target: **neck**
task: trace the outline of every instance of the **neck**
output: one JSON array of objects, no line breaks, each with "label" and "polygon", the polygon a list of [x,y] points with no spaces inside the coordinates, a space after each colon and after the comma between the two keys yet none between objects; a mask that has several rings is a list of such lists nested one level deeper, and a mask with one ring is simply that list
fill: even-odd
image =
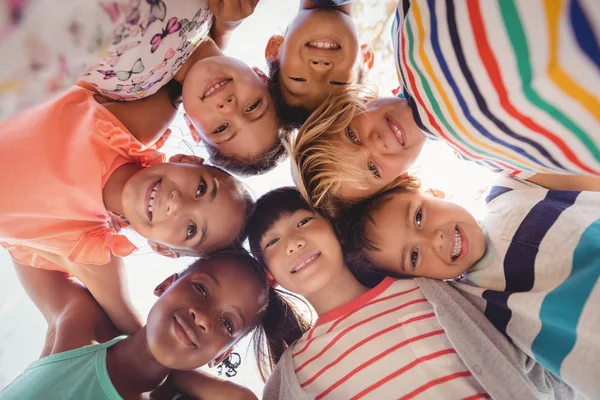
[{"label": "neck", "polygon": [[107,351],[107,367],[110,379],[117,390],[120,394],[132,394],[137,395],[148,392],[153,390],[161,384],[171,371],[159,363],[152,355],[147,345],[146,334],[146,326],[134,335],[117,343]]},{"label": "neck", "polygon": [[183,84],[188,73],[195,63],[203,59],[215,56],[223,56],[224,54],[214,42],[211,38],[201,43],[191,55],[181,68],[176,73],[173,78],[178,82],[183,85]]},{"label": "neck", "polygon": [[120,215],[124,215],[122,203],[122,195],[125,184],[132,176],[144,168],[134,163],[129,163],[121,166],[114,171],[109,178],[103,188],[102,192],[104,204],[107,210],[111,211]]},{"label": "neck", "polygon": [[319,316],[344,305],[357,298],[368,291],[369,289],[361,284],[352,274],[346,265],[341,274],[335,276],[327,285],[317,292],[306,296],[306,298],[315,310]]}]

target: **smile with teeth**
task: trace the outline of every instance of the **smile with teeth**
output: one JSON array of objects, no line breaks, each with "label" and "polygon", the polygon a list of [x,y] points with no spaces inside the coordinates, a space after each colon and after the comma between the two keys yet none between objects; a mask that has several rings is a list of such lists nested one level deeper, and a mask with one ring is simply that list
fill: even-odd
[{"label": "smile with teeth", "polygon": [[211,95],[220,88],[221,88],[233,80],[229,78],[221,81],[217,83],[213,86],[210,88],[203,94],[202,99],[203,100]]},{"label": "smile with teeth", "polygon": [[162,181],[162,179],[157,182],[153,188],[152,192],[151,192],[148,204],[148,214],[151,221],[153,216],[153,211],[154,199],[156,195],[158,189]]},{"label": "smile with teeth", "polygon": [[454,245],[452,255],[452,261],[455,261],[461,253],[462,251],[462,244],[463,246],[462,240],[462,236],[457,227],[456,227],[454,231]]},{"label": "smile with teeth", "polygon": [[292,274],[296,273],[301,270],[314,261],[322,254],[320,252],[315,254],[304,260],[294,267],[291,271]]},{"label": "smile with teeth", "polygon": [[341,49],[341,46],[337,43],[331,41],[323,40],[315,40],[317,41],[312,41],[308,43],[308,46],[320,49],[336,50]]},{"label": "smile with teeth", "polygon": [[405,143],[404,136],[399,126],[393,121],[389,119],[387,121],[395,136],[399,143],[404,147]]}]

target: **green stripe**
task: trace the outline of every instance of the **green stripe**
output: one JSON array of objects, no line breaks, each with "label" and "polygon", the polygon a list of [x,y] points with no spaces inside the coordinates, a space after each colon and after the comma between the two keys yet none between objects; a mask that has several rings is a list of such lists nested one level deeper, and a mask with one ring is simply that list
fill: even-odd
[{"label": "green stripe", "polygon": [[[496,162],[500,161],[507,165],[512,166],[516,164],[512,161],[508,161],[500,157],[496,154],[490,154],[481,150],[481,148],[473,146],[459,134],[457,134],[452,125],[448,123],[440,107],[433,94],[433,92],[425,76],[418,67],[413,54],[413,37],[410,19],[408,17],[405,23],[407,27],[406,31],[408,36],[409,54],[409,58],[413,66],[413,70],[416,71],[420,78],[423,86],[433,110],[438,118],[455,139],[471,150],[475,154],[487,157],[487,161]],[[498,165],[499,169],[504,167]],[[435,10],[431,10],[431,12],[435,12]]]},{"label": "green stripe", "polygon": [[523,91],[527,99],[535,106],[556,120],[575,135],[594,156],[600,162],[600,152],[588,135],[576,124],[558,109],[541,98],[531,85],[533,76],[527,39],[516,7],[514,1],[510,0],[497,0],[506,30],[516,57],[518,68],[522,83]]}]

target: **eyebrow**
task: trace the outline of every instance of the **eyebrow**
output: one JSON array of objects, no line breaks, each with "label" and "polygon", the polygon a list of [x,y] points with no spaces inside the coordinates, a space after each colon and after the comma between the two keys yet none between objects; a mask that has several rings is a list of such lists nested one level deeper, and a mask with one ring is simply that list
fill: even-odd
[{"label": "eyebrow", "polygon": [[208,224],[206,220],[204,220],[201,226],[201,238],[198,242],[194,247],[196,249],[197,249],[206,241],[208,230]]},{"label": "eyebrow", "polygon": [[[410,213],[412,206],[412,202],[409,202],[408,206],[406,210],[404,221],[407,228],[408,229],[410,229],[411,211]],[[406,267],[405,263],[406,257],[406,245],[404,245],[402,251],[401,264],[400,264],[402,271],[406,271]]]},{"label": "eyebrow", "polygon": [[221,286],[220,283],[214,274],[210,271],[205,271],[206,275],[212,280],[214,284],[220,287]]},{"label": "eyebrow", "polygon": [[[244,329],[247,325],[247,324],[244,316],[240,309],[236,306],[232,304],[232,307],[238,315],[242,321]],[[220,283],[214,274],[210,271],[206,271],[206,275],[211,279],[216,286],[221,287]]]}]

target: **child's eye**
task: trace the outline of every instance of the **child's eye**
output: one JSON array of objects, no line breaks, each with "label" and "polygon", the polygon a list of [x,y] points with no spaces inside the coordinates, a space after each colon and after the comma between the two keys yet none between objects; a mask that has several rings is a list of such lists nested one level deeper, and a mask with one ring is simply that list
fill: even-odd
[{"label": "child's eye", "polygon": [[421,228],[422,214],[422,209],[420,206],[417,210],[417,211],[415,214],[415,222],[419,228],[420,226]]},{"label": "child's eye", "polygon": [[273,245],[279,241],[279,238],[275,238],[270,241],[265,245],[265,249]]},{"label": "child's eye", "polygon": [[194,287],[195,287],[197,291],[203,295],[206,300],[207,297],[207,293],[205,288],[203,285],[196,283],[194,283]]},{"label": "child's eye", "polygon": [[348,126],[346,133],[347,136],[350,141],[355,144],[359,144],[359,141],[357,136],[355,132],[349,127]]},{"label": "child's eye", "polygon": [[227,129],[229,125],[229,123],[225,123],[220,125],[213,131],[214,134],[218,134],[221,133]]},{"label": "child's eye", "polygon": [[369,169],[373,174],[376,178],[381,179],[381,175],[376,165],[373,161],[369,161],[368,166]]},{"label": "child's eye", "polygon": [[186,235],[186,240],[189,240],[194,237],[197,231],[197,228],[195,224],[194,223],[190,223],[187,228]]},{"label": "child's eye", "polygon": [[248,107],[245,111],[246,112],[250,112],[254,110],[262,103],[262,99],[260,99]]},{"label": "child's eye", "polygon": [[207,186],[206,181],[202,178],[199,185],[198,185],[196,193],[196,197],[199,197],[205,194],[207,190]]},{"label": "child's eye", "polygon": [[305,225],[306,224],[311,220],[314,218],[312,217],[308,217],[303,219],[297,224],[297,226],[298,228]]},{"label": "child's eye", "polygon": [[293,80],[293,81],[302,82],[306,82],[307,80],[308,79],[295,77],[291,77],[289,78]]},{"label": "child's eye", "polygon": [[235,327],[233,323],[227,319],[221,318],[221,320],[226,328],[230,335],[233,335],[235,332]]},{"label": "child's eye", "polygon": [[418,260],[418,257],[419,253],[417,248],[416,248],[412,250],[410,254],[410,262],[412,267],[415,268]]}]

